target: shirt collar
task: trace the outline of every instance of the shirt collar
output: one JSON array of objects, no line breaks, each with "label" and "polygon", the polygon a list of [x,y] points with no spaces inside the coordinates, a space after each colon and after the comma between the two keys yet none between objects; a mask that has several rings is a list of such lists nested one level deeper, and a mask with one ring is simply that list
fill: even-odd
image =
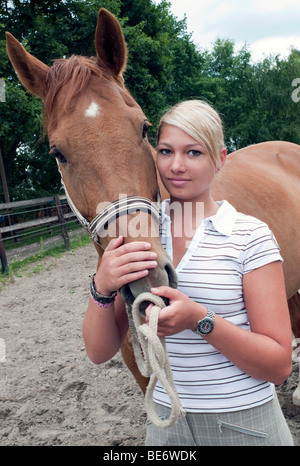
[{"label": "shirt collar", "polygon": [[[230,236],[237,217],[237,211],[228,201],[224,200],[223,201],[219,201],[216,203],[220,206],[216,214],[212,216],[205,219],[204,220],[205,223],[211,222],[216,231],[226,236]],[[166,222],[170,223],[169,211],[170,201],[169,199],[162,202],[162,226]]]},{"label": "shirt collar", "polygon": [[235,208],[228,202],[225,200],[216,203],[220,206],[217,213],[213,216],[206,219],[212,223],[216,231],[226,236],[230,236],[232,233],[233,227],[235,223],[237,216],[237,212]]}]

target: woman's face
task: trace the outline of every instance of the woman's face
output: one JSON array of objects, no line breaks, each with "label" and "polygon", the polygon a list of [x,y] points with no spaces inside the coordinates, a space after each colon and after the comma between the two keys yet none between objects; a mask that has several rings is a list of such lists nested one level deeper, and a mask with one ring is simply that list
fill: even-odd
[{"label": "woman's face", "polygon": [[[182,130],[172,125],[164,124],[161,129],[159,142],[157,148],[157,167],[164,185],[167,190],[170,194],[171,198],[180,201],[191,201],[204,202],[210,198],[210,186],[217,170],[206,147],[202,145]],[[223,149],[220,155],[220,169],[224,163],[227,151]]]}]

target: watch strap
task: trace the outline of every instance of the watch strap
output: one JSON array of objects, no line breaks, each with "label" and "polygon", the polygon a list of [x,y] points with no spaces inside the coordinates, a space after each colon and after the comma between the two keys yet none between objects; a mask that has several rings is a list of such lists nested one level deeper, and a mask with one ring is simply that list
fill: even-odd
[{"label": "watch strap", "polygon": [[207,317],[213,320],[214,322],[215,314],[212,310],[208,309],[207,308],[208,313],[207,311],[206,319]]}]

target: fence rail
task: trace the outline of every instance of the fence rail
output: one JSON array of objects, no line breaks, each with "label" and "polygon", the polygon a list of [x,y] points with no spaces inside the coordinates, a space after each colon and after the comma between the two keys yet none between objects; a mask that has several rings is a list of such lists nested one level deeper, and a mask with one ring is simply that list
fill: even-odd
[{"label": "fence rail", "polygon": [[61,234],[58,236],[63,238],[66,250],[70,250],[69,233],[72,228],[77,227],[78,222],[76,217],[69,207],[65,195],[56,195],[54,196],[41,198],[0,204],[0,256],[2,268],[2,272],[8,271],[8,260],[7,256],[10,249],[15,248],[19,244],[33,241],[33,238],[38,238],[38,243],[43,235],[50,236],[53,234],[52,229],[57,229],[57,225]]}]

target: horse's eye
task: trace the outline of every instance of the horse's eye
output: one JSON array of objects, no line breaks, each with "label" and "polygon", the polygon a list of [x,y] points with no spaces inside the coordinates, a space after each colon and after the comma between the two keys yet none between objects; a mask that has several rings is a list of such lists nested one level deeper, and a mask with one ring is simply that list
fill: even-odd
[{"label": "horse's eye", "polygon": [[149,127],[149,123],[148,122],[144,122],[143,128],[143,132],[142,135],[143,139],[146,138]]},{"label": "horse's eye", "polygon": [[60,163],[67,163],[67,159],[65,157],[56,147],[52,147],[50,153],[52,153],[55,157]]}]

